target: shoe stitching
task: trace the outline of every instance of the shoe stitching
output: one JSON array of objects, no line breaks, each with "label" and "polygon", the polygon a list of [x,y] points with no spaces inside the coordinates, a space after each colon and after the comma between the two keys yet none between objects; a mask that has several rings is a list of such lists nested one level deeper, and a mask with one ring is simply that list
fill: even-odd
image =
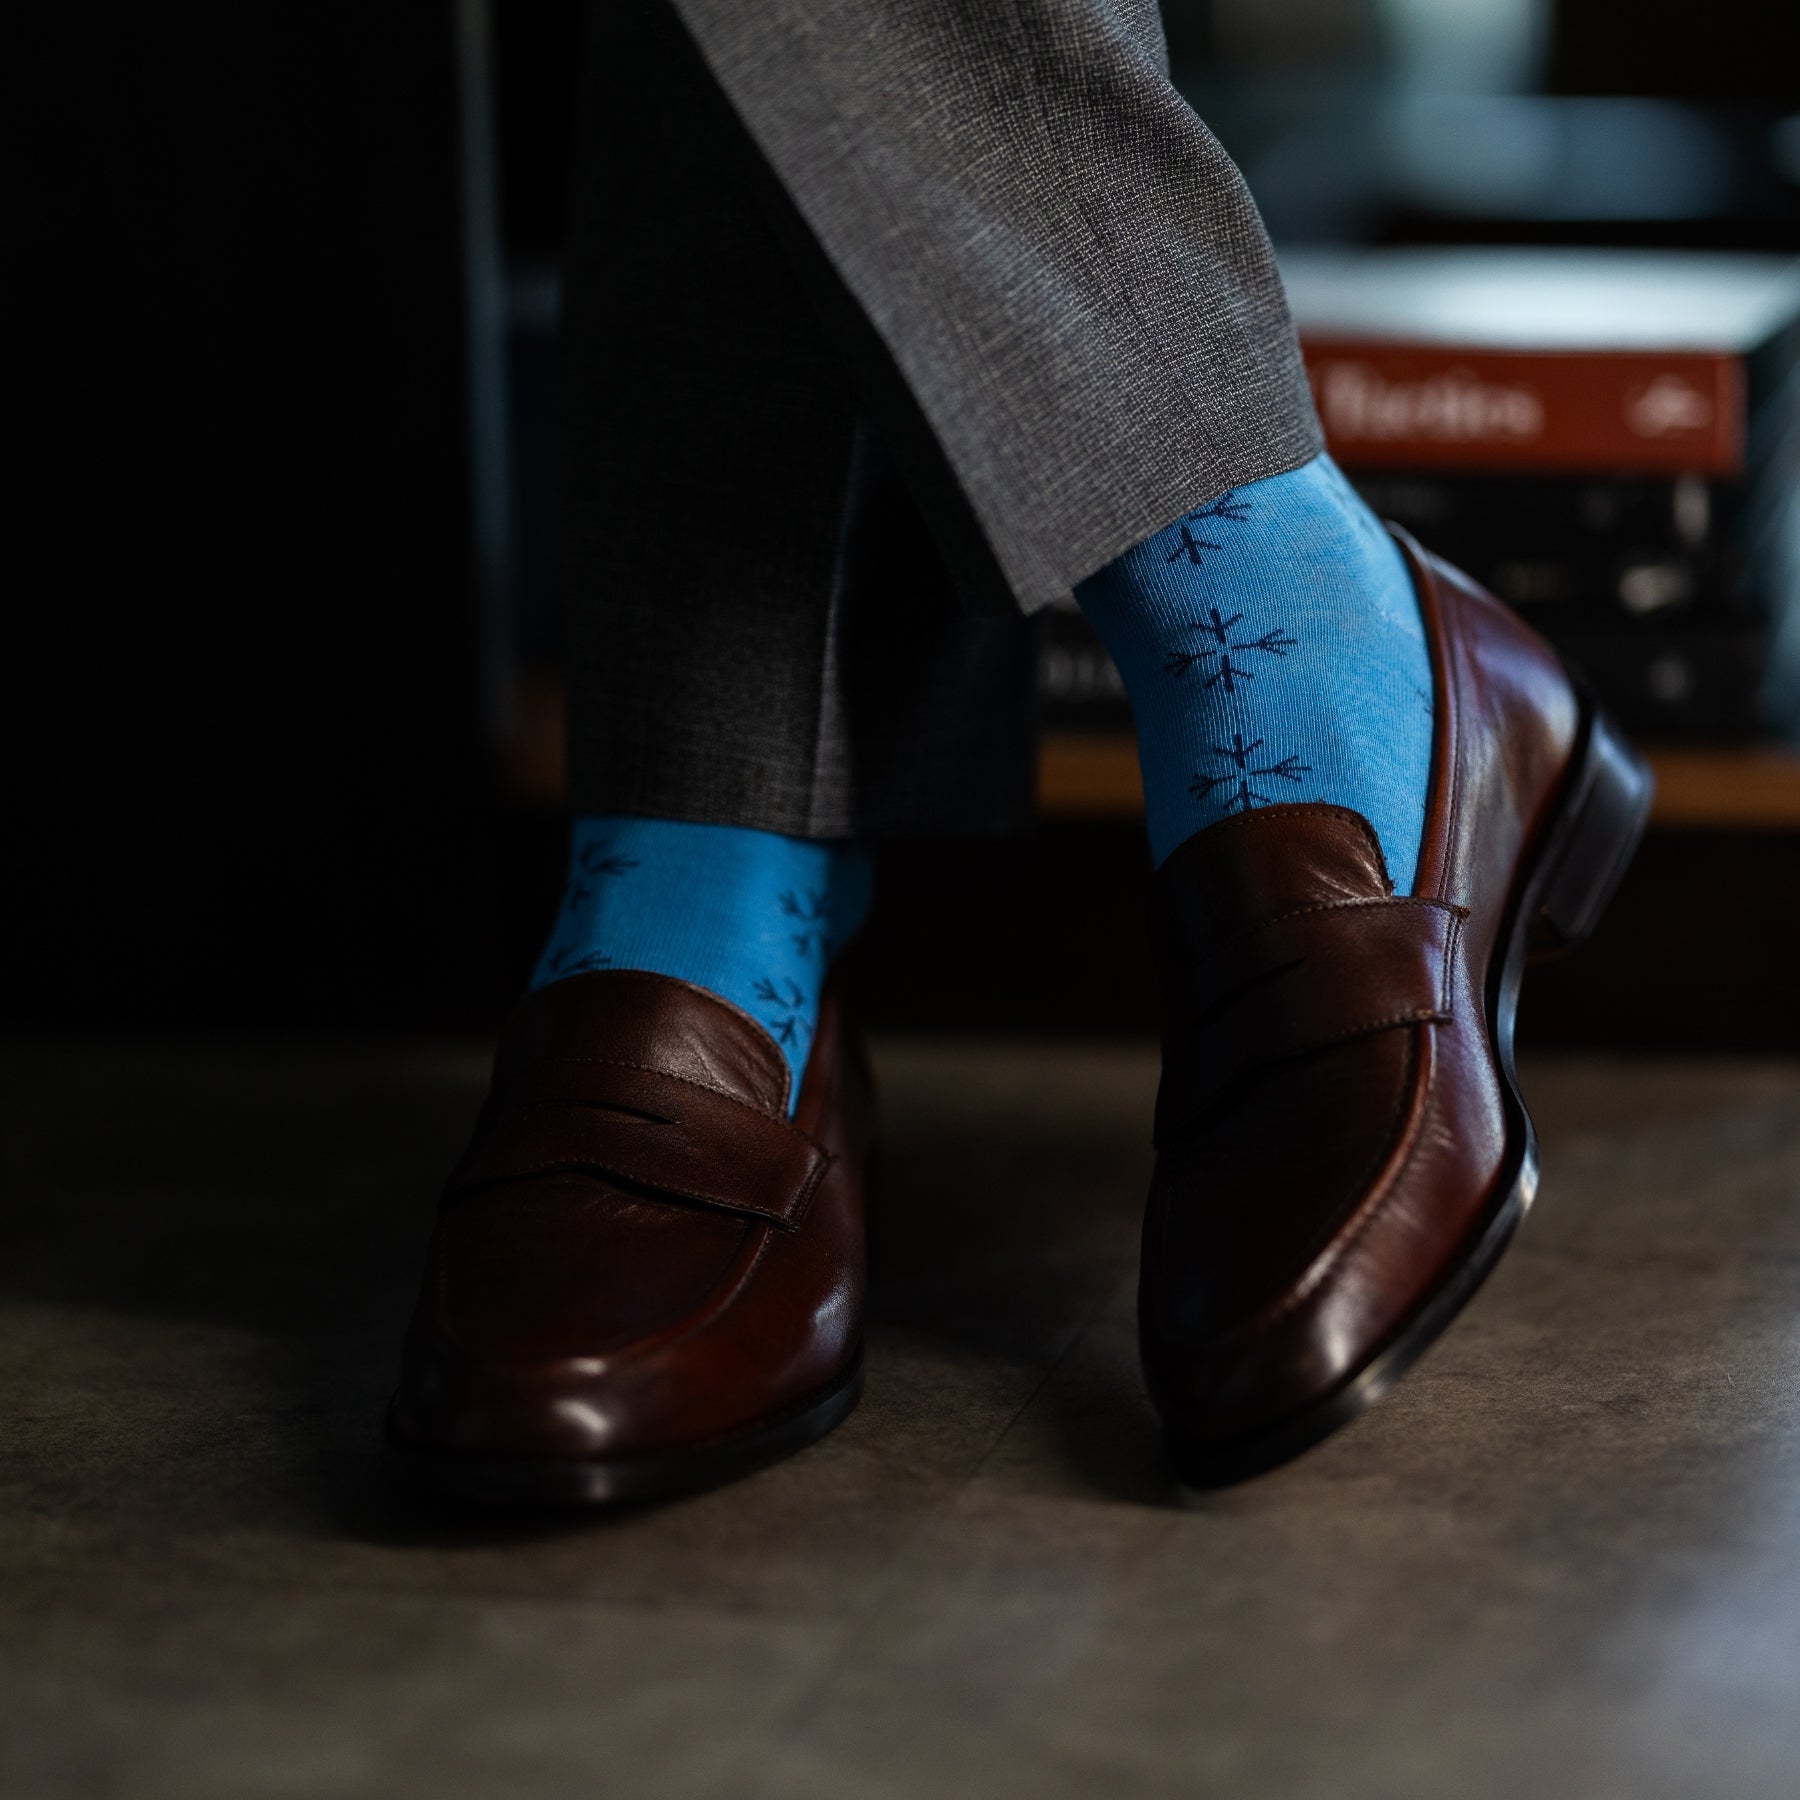
[{"label": "shoe stitching", "polygon": [[733,1106],[754,1113],[760,1118],[776,1124],[818,1148],[814,1140],[789,1119],[781,1116],[716,1084],[677,1074],[659,1066],[629,1059],[576,1055],[540,1058],[531,1065],[532,1069],[550,1068],[565,1064],[576,1064],[627,1069],[710,1093]]},{"label": "shoe stitching", "polygon": [[[1368,1208],[1366,1216],[1341,1240],[1338,1235],[1346,1221],[1355,1219],[1359,1208],[1368,1203],[1368,1185],[1400,1140],[1419,1079],[1419,1050],[1417,1039],[1409,1043],[1407,1064],[1394,1103],[1378,1141],[1378,1149],[1365,1164],[1361,1173],[1346,1185],[1346,1198],[1340,1202],[1322,1231],[1322,1242],[1300,1284],[1217,1337],[1214,1347],[1257,1334],[1277,1324],[1306,1303],[1327,1277],[1366,1233],[1375,1218],[1388,1205],[1416,1150],[1416,1141],[1386,1192]],[[1436,1021],[1424,1020],[1419,1022],[1422,1028]]]},{"label": "shoe stitching", "polygon": [[701,1202],[766,1219],[791,1230],[802,1222],[814,1195],[835,1157],[819,1149],[820,1162],[814,1164],[801,1184],[792,1208],[781,1211],[694,1187],[684,1187],[668,1181],[630,1173],[596,1158],[565,1157],[527,1165],[514,1165],[486,1180],[473,1180],[460,1190],[470,1194],[549,1173],[566,1173],[605,1178],[648,1189],[653,1193]]},{"label": "shoe stitching", "polygon": [[1276,1056],[1241,1072],[1225,1084],[1186,1130],[1173,1137],[1156,1141],[1153,1147],[1159,1149],[1182,1143],[1193,1137],[1230,1097],[1236,1089],[1258,1076],[1304,1058],[1358,1039],[1405,1026],[1448,1023],[1453,1015],[1446,1009],[1420,1008],[1372,1020],[1360,1021],[1329,1036],[1313,1040],[1303,1049]]},{"label": "shoe stitching", "polygon": [[[763,1022],[740,1005],[713,991],[680,977],[666,976],[648,970],[612,968],[592,972],[605,975],[610,982],[629,985],[674,986],[699,995],[751,1028],[759,1037],[768,1039],[779,1060],[780,1091],[776,1109],[769,1114],[786,1119],[789,1097],[794,1085],[793,1071]],[[607,1061],[616,1059],[571,1056],[541,1059],[548,1061]],[[667,1072],[652,1065],[621,1062],[620,1066],[639,1068],[661,1076]],[[739,1104],[751,1104],[725,1089],[714,1087],[714,1091]],[[690,1080],[685,1077],[668,1074],[670,1080]],[[711,1087],[710,1083],[690,1082],[694,1086]]]},{"label": "shoe stitching", "polygon": [[[1293,1290],[1233,1330],[1246,1333],[1277,1323],[1309,1301],[1324,1281],[1344,1263],[1394,1205],[1417,1158],[1421,1139],[1417,1133],[1392,1178],[1378,1194],[1363,1196],[1363,1201],[1339,1210],[1326,1234],[1322,1252],[1316,1255],[1305,1276]],[[1391,1151],[1393,1139],[1385,1139],[1382,1155],[1368,1168],[1352,1192],[1361,1192]],[[1415,1047],[1401,1093],[1409,1098],[1417,1079],[1417,1053]],[[1460,923],[1446,944],[1444,978],[1447,984],[1451,955],[1460,935]],[[1430,1101],[1430,1085],[1419,1093],[1420,1116]],[[1356,1221],[1340,1240],[1335,1234],[1347,1218]],[[1442,1019],[1421,1020],[1422,1025],[1448,1022],[1449,1014]],[[1398,1120],[1390,1122],[1389,1131],[1394,1130]]]},{"label": "shoe stitching", "polygon": [[[1409,1042],[1406,1065],[1397,1088],[1397,1096],[1377,1141],[1377,1149],[1354,1178],[1345,1182],[1342,1198],[1323,1222],[1317,1237],[1320,1246],[1309,1263],[1309,1271],[1325,1256],[1332,1260],[1291,1293],[1282,1295],[1206,1340],[1205,1350],[1218,1351],[1255,1336],[1276,1324],[1306,1300],[1335,1260],[1334,1243],[1346,1219],[1353,1218],[1373,1176],[1392,1154],[1400,1136],[1417,1078],[1419,1056],[1417,1038]],[[1416,1022],[1423,1025],[1435,1022],[1429,1019]]]},{"label": "shoe stitching", "polygon": [[1446,900],[1421,896],[1389,896],[1362,897],[1313,903],[1274,914],[1207,948],[1206,955],[1218,955],[1235,948],[1257,934],[1279,923],[1313,914],[1371,908],[1415,908],[1449,913],[1457,923],[1470,915],[1471,908]]}]

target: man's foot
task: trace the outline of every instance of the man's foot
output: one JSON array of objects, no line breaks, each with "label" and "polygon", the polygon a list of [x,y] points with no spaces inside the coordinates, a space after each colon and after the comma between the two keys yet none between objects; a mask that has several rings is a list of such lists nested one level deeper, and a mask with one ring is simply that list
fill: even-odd
[{"label": "man's foot", "polygon": [[1371,822],[1398,892],[1410,892],[1423,828],[1433,717],[1430,661],[1411,580],[1395,543],[1327,456],[1299,468],[1234,490],[1196,509],[1081,584],[1077,598],[1121,670],[1136,724],[1152,853],[1158,866],[1195,833],[1218,821],[1284,802],[1324,801],[1355,809]]},{"label": "man's foot", "polygon": [[848,1415],[860,1392],[865,1260],[861,1186],[872,1100],[868,1078],[827,984],[793,1105],[785,1050],[760,1020],[697,986],[657,974],[626,971],[581,974],[540,987],[518,1005],[501,1038],[492,1087],[469,1149],[448,1182],[387,1431],[401,1473],[436,1491],[477,1501],[575,1503],[654,1499],[732,1478],[814,1441]]},{"label": "man's foot", "polygon": [[1528,946],[1579,942],[1591,930],[1639,840],[1652,791],[1648,773],[1542,642],[1500,604],[1404,540],[1435,666],[1435,738],[1416,878],[1408,895],[1389,882],[1379,835],[1360,809],[1320,802],[1248,808],[1186,840],[1159,868],[1153,904],[1165,992],[1164,1071],[1157,1112],[1158,1159],[1146,1219],[1139,1315],[1143,1363],[1177,1474],[1196,1487],[1236,1481],[1294,1456],[1370,1406],[1446,1326],[1497,1259],[1536,1192],[1537,1148],[1513,1074],[1513,1011]]},{"label": "man's foot", "polygon": [[625,817],[585,817],[574,821],[569,875],[559,916],[533,977],[534,988],[596,970],[636,970],[670,976],[704,989],[757,1018],[776,1040],[792,1074],[792,1097],[797,1100],[827,975],[838,951],[860,927],[869,906],[871,859],[859,846],[806,840],[735,826]]}]

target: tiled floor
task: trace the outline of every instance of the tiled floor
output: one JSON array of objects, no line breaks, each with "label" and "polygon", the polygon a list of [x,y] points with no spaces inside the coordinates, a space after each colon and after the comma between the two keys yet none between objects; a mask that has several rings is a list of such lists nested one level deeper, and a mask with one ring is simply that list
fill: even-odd
[{"label": "tiled floor", "polygon": [[435,1187],[469,1121],[485,1072],[478,1050],[256,1044],[18,1049],[5,1058],[0,1360],[0,1786],[4,1800],[262,1800],[262,1796],[817,1798],[1241,1795],[1326,1800],[1739,1800],[1800,1794],[1800,1066],[1559,1061],[1526,1069],[1546,1151],[1541,1205],[1490,1288],[1388,1404],[1301,1463],[1222,1497],[1184,1506],[1163,1472],[1132,1356],[1133,1255],[1155,1059],[1140,1049],[887,1044],[871,1381],[861,1410],[823,1446],[741,1485],[657,1511],[529,1524],[421,1516],[385,1488],[374,1435]]}]

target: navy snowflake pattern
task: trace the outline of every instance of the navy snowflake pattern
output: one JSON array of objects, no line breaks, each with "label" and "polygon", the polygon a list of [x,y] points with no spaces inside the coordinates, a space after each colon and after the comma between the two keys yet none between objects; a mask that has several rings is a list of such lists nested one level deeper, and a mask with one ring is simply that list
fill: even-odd
[{"label": "navy snowflake pattern", "polygon": [[763,1017],[776,1041],[785,1047],[794,1047],[805,1024],[806,1008],[806,994],[792,978],[773,979],[759,978],[753,986],[755,998],[766,1008]]},{"label": "navy snowflake pattern", "polygon": [[582,875],[618,876],[634,870],[640,866],[637,860],[626,855],[614,853],[609,842],[601,841],[586,845],[578,859],[578,867]]},{"label": "navy snowflake pattern", "polygon": [[610,841],[602,840],[585,845],[575,856],[571,884],[565,895],[558,935],[568,934],[572,940],[553,944],[544,966],[552,980],[614,966],[614,958],[592,948],[593,927],[582,920],[597,898],[601,883],[627,875],[641,866],[636,858],[616,851]]},{"label": "navy snowflake pattern", "polygon": [[1201,565],[1203,552],[1221,550],[1223,545],[1196,535],[1193,526],[1217,520],[1240,523],[1249,518],[1252,509],[1249,503],[1238,499],[1235,488],[1199,510],[1185,515],[1175,528],[1179,536],[1179,544],[1164,558],[1167,563],[1185,561],[1194,566]]},{"label": "navy snowflake pattern", "polygon": [[1266,750],[1265,740],[1259,737],[1247,743],[1241,733],[1234,733],[1231,746],[1214,746],[1213,753],[1229,766],[1217,773],[1196,772],[1188,790],[1196,799],[1210,800],[1221,790],[1230,789],[1220,803],[1226,813],[1251,810],[1256,806],[1276,803],[1276,797],[1252,786],[1251,782],[1281,780],[1297,784],[1313,770],[1291,754],[1272,761],[1257,754]]},{"label": "navy snowflake pattern", "polygon": [[781,913],[796,928],[789,933],[797,953],[805,959],[817,955],[828,962],[833,946],[828,930],[829,908],[827,896],[819,890],[808,888],[800,891],[784,890],[777,899]]},{"label": "navy snowflake pattern", "polygon": [[1236,693],[1239,685],[1256,678],[1250,660],[1259,655],[1281,659],[1300,642],[1278,626],[1255,637],[1235,636],[1245,616],[1242,612],[1226,617],[1214,606],[1205,617],[1189,620],[1189,629],[1201,634],[1205,647],[1193,650],[1178,649],[1167,652],[1163,670],[1180,680],[1198,667],[1203,672],[1202,689],[1221,688],[1228,696]]}]

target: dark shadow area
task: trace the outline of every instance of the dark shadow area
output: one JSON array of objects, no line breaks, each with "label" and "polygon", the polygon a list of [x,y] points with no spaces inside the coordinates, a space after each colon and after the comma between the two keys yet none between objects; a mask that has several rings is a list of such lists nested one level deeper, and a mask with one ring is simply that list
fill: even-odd
[{"label": "dark shadow area", "polygon": [[[78,1343],[82,1317],[141,1324],[147,1347],[169,1321],[220,1327],[247,1346],[241,1359],[218,1349],[220,1383],[242,1386],[243,1439],[255,1455],[244,1467],[205,1427],[224,1398],[196,1391],[153,1445],[118,1443],[122,1465],[140,1458],[150,1487],[179,1489],[168,1523],[269,1524],[303,1537],[344,1534],[392,1545],[521,1542],[560,1528],[555,1520],[454,1517],[423,1510],[390,1487],[379,1464],[380,1426],[440,1182],[471,1123],[485,1077],[480,1053],[289,1042],[76,1049],[63,1045],[7,1057],[7,1206],[0,1295],[13,1308],[52,1308]],[[60,1488],[94,1449],[80,1418],[57,1419],[40,1409],[28,1458],[35,1482]],[[77,1486],[68,1495],[77,1509],[120,1504]],[[128,1348],[112,1351],[128,1391],[137,1377]],[[178,1346],[169,1355],[169,1380],[183,1364]]]},{"label": "dark shadow area", "polygon": [[[884,1131],[870,1186],[871,1326],[940,1345],[957,1358],[1039,1367],[1060,1453],[1078,1482],[1104,1497],[1134,1504],[1166,1504],[1175,1493],[1161,1457],[1159,1432],[1130,1345],[1099,1375],[1071,1379],[1071,1365],[1134,1280],[1143,1197],[1149,1174],[1148,1123],[1155,1076],[1146,1056],[1140,1077],[1122,1087],[1117,1064],[1097,1063],[1091,1044],[1065,1040],[1066,1070],[1055,1070],[1056,1046],[1037,1041],[1019,1060],[1044,1078],[963,1094],[947,1078],[932,1089],[940,1104],[925,1112],[915,1102]],[[1095,1086],[1084,1091],[1083,1066],[1095,1069]],[[973,1054],[973,1046],[955,1051],[958,1067]]]},{"label": "dark shadow area", "polygon": [[[91,1423],[23,1392],[1,1397],[32,1415],[16,1450],[34,1486],[89,1517],[132,1512],[131,1484],[94,1487],[82,1472],[97,1449],[137,1475],[169,1530],[256,1526],[296,1539],[333,1538],[404,1550],[521,1544],[631,1520],[644,1510],[507,1515],[428,1504],[389,1481],[380,1460],[380,1427],[442,1177],[460,1151],[486,1081],[482,1047],[240,1039],[18,1047],[5,1056],[1,1134],[9,1199],[0,1227],[0,1301],[44,1332],[50,1358],[89,1336],[104,1379],[119,1377],[125,1402],[148,1379],[165,1422],[150,1439],[93,1440]],[[871,1195],[872,1336],[930,1343],[959,1365],[1055,1366],[1129,1272],[1135,1252],[1149,1093],[1047,1109],[1039,1083],[1001,1080],[972,1106],[914,1067],[882,1141]],[[1070,1456],[1107,1491],[1116,1491],[1120,1453],[1134,1466],[1155,1454],[1147,1413],[1134,1395],[1113,1395],[1070,1434]],[[203,1327],[194,1390],[171,1399],[186,1366],[183,1325]],[[225,1416],[241,1420],[241,1445],[218,1435]]]}]

